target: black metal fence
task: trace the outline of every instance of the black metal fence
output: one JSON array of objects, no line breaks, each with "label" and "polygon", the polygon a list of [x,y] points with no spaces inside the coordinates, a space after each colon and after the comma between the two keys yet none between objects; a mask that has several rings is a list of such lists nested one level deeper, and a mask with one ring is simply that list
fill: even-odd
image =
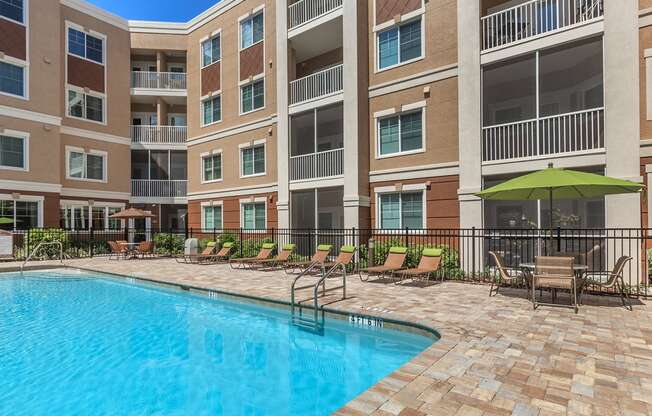
[{"label": "black metal fence", "polygon": [[[295,244],[295,258],[309,258],[320,244],[333,245],[332,256],[338,255],[341,246],[352,245],[357,247],[355,262],[360,268],[372,264],[382,264],[391,246],[408,246],[407,267],[418,265],[424,247],[441,247],[443,251],[442,273],[449,279],[489,281],[495,278],[495,265],[488,254],[490,250],[502,256],[508,266],[517,268],[526,263],[534,262],[536,256],[564,254],[575,258],[576,262],[587,265],[589,272],[609,270],[621,255],[633,257],[625,272],[625,282],[632,294],[646,294],[651,266],[649,251],[652,247],[652,229],[557,229],[552,231],[536,229],[406,229],[394,230],[372,229],[269,229],[257,230],[235,229],[189,229],[167,230],[130,229],[112,230],[82,230],[36,229],[13,232],[14,257],[26,258],[41,241],[62,241],[67,256],[84,257],[109,255],[108,241],[124,240],[133,242],[154,239],[159,255],[182,254],[185,239],[197,238],[202,249],[208,241],[235,242],[234,256],[239,257],[255,256],[264,242],[276,242],[279,248],[286,244]],[[56,254],[49,249],[44,251],[45,256]]]}]

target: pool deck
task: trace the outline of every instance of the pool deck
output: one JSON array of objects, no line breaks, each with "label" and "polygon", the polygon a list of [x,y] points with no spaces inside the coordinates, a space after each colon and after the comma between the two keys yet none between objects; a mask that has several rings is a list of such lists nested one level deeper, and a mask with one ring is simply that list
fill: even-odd
[{"label": "pool deck", "polygon": [[[578,315],[569,309],[542,306],[534,312],[522,289],[507,290],[490,299],[488,286],[455,282],[438,283],[427,287],[399,286],[390,283],[362,283],[356,275],[347,278],[348,299],[337,302],[334,295],[319,303],[331,302],[327,308],[412,322],[438,329],[443,339],[339,410],[338,415],[394,415],[409,416],[432,415],[516,415],[520,416],[553,415],[609,415],[641,416],[652,414],[652,301],[634,300],[634,312],[624,310],[618,298],[587,296]],[[292,278],[281,272],[259,272],[232,270],[226,265],[180,265],[171,259],[110,261],[105,258],[66,261],[70,266],[289,302]],[[16,266],[16,262],[0,264],[0,271]],[[310,297],[309,292],[301,292],[299,300]]]}]

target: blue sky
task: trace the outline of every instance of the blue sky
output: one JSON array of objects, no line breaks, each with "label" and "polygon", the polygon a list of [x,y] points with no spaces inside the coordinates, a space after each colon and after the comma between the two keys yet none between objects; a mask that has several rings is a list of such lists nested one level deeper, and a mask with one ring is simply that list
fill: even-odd
[{"label": "blue sky", "polygon": [[180,2],[179,0],[86,0],[108,11],[130,20],[146,20],[176,22],[186,22],[220,1],[218,0],[184,0]]}]

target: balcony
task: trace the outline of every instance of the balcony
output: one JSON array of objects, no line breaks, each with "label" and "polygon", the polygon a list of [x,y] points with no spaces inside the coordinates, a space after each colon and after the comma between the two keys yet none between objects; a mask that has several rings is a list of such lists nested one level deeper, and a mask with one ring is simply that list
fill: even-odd
[{"label": "balcony", "polygon": [[343,65],[340,64],[317,72],[305,77],[290,82],[290,105],[306,102],[326,97],[342,91],[343,89]]},{"label": "balcony", "polygon": [[584,23],[599,19],[603,16],[603,0],[532,0],[489,15],[481,18],[482,46],[483,51],[501,47]]},{"label": "balcony", "polygon": [[159,72],[133,71],[132,73],[131,85],[133,89],[160,90],[166,90],[170,91],[181,90],[186,91],[186,74],[179,72]]},{"label": "balcony", "polygon": [[342,7],[343,0],[299,0],[288,7],[288,29],[293,29],[312,21],[331,12],[332,11]]},{"label": "balcony", "polygon": [[527,158],[593,151],[604,149],[604,108],[597,108],[588,110],[492,126],[483,128],[483,161],[487,162],[523,159]]},{"label": "balcony", "polygon": [[290,181],[308,180],[334,177],[343,175],[343,148],[333,150],[290,157]]},{"label": "balcony", "polygon": [[131,126],[131,132],[132,144],[185,144],[187,139],[187,126],[147,126],[141,125],[139,126]]},{"label": "balcony", "polygon": [[147,198],[186,198],[187,194],[187,180],[159,180],[137,179],[131,179],[131,193],[132,197]]}]

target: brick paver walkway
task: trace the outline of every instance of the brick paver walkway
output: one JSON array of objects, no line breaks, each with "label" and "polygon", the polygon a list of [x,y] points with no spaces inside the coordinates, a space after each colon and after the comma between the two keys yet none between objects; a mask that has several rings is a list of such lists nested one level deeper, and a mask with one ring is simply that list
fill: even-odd
[{"label": "brick paver walkway", "polygon": [[[507,290],[495,297],[488,298],[488,286],[451,282],[424,287],[359,282],[357,275],[347,278],[349,299],[328,304],[333,309],[416,322],[437,329],[443,335],[440,341],[338,411],[339,415],[542,415],[652,415],[652,308],[646,300],[636,301],[633,313],[623,309],[618,298],[588,297],[577,316],[569,309],[542,307],[534,312],[523,290]],[[235,271],[224,265],[183,265],[169,259],[133,261],[109,261],[103,258],[68,261],[69,265],[139,277],[285,301],[289,300],[291,279],[282,272]],[[301,294],[300,299],[310,297],[307,292]],[[13,265],[2,264],[0,270]]]}]

